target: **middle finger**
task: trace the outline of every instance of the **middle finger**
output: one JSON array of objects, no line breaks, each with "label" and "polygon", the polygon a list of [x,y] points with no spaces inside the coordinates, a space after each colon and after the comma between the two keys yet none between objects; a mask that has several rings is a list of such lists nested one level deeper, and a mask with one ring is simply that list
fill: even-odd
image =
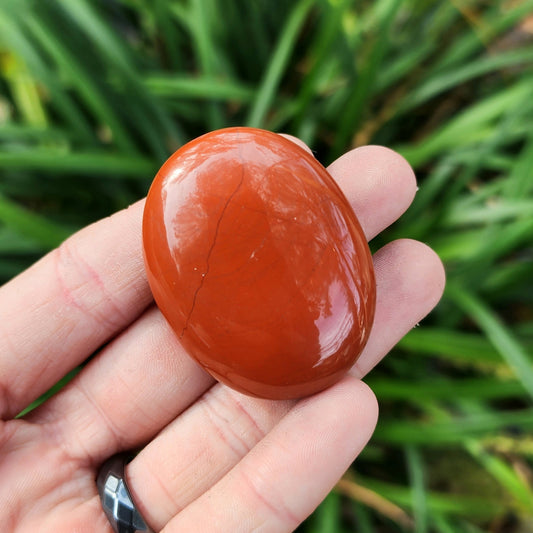
[{"label": "middle finger", "polygon": [[[221,384],[217,384],[197,402],[171,424],[147,446],[142,451],[129,466],[127,473],[133,495],[146,519],[159,531],[167,522],[221,479],[271,430],[296,402],[261,400],[243,395]],[[391,243],[376,253],[375,262],[378,291],[375,323],[367,347],[352,372],[359,375],[362,368],[369,368],[434,306],[442,291],[442,274],[436,255],[424,245],[414,241],[404,240]],[[392,268],[390,261],[394,258],[398,264]]]}]

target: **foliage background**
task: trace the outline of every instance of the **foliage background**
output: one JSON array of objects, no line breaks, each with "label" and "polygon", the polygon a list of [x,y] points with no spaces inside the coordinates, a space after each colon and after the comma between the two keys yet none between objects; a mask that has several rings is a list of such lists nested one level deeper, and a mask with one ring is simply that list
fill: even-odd
[{"label": "foliage background", "polygon": [[362,533],[416,532],[461,533],[533,532],[533,403],[533,268],[533,1],[524,0],[372,0],[275,0],[0,0],[0,282],[7,280],[79,228],[143,197],[157,168],[175,148],[195,136],[220,127],[243,124],[292,133],[306,141],[325,165],[349,148],[368,143],[387,145],[401,152],[415,168],[421,187],[413,206],[402,219],[371,245],[374,249],[399,236],[421,239],[436,249],[447,266],[448,288],[439,309],[410,333],[368,379],[381,402],[381,421],[368,448],[301,531],[311,533],[358,531]]}]

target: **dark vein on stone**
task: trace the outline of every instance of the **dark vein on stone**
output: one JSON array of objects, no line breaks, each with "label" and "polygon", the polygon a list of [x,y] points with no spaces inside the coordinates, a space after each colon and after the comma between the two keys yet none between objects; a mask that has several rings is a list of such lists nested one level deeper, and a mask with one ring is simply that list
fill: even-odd
[{"label": "dark vein on stone", "polygon": [[195,308],[198,295],[204,284],[210,269],[210,259],[216,244],[221,223],[227,209],[230,203],[237,193],[244,182],[244,166],[243,164],[241,178],[237,186],[228,198],[222,210],[218,221],[215,230],[212,244],[207,254],[206,261],[206,268],[199,285],[194,293],[191,307],[184,326],[179,338],[181,340],[188,327],[192,314]]}]

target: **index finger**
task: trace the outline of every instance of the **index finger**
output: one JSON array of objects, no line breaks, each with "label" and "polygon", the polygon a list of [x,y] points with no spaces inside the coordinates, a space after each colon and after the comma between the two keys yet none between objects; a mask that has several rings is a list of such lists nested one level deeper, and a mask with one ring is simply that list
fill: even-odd
[{"label": "index finger", "polygon": [[142,200],[127,209],[78,232],[27,270],[0,288],[0,414],[1,418],[14,416],[107,341],[133,321],[151,301],[151,295],[145,275],[141,247],[141,214],[144,204]]}]

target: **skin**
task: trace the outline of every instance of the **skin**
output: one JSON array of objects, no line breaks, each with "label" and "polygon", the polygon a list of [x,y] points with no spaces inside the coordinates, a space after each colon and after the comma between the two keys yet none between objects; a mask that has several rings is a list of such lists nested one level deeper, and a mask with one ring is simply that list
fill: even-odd
[{"label": "skin", "polygon": [[[121,450],[142,449],[125,471],[135,500],[151,528],[169,533],[187,531],[218,532],[291,532],[316,508],[368,442],[379,416],[376,398],[361,380],[413,326],[436,305],[444,288],[444,271],[438,256],[422,243],[405,239],[391,242],[374,255],[377,284],[377,307],[374,325],[368,344],[351,372],[338,384],[314,396],[298,401],[269,401],[247,397],[216,383],[185,354],[152,301],[142,262],[141,224],[143,201],[80,231],[0,290],[0,523],[7,532],[111,532],[97,495],[95,480],[100,463]],[[390,225],[408,208],[417,190],[414,174],[404,159],[387,148],[369,146],[350,151],[328,167],[354,207],[368,240]],[[67,387],[23,419],[13,419],[21,410],[97,349],[99,353]]]}]

